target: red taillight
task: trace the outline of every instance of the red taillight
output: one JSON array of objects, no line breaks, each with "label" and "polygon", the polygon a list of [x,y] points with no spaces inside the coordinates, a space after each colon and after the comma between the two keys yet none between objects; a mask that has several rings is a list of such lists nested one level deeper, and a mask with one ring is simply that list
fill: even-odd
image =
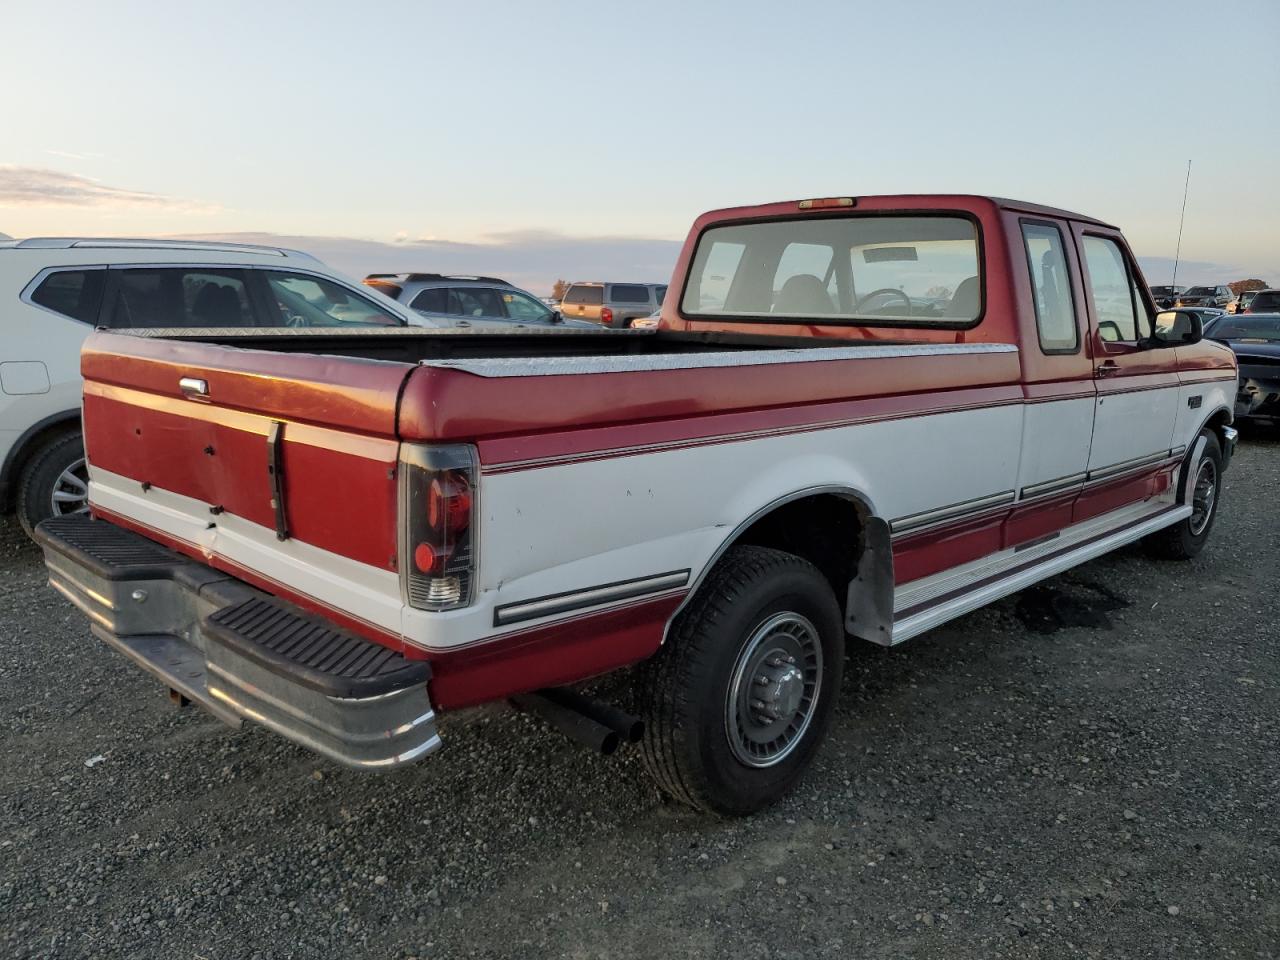
[{"label": "red taillight", "polygon": [[437,530],[449,530],[459,533],[469,526],[471,517],[472,497],[468,478],[461,471],[445,471],[432,480],[428,493],[427,514],[428,525]]},{"label": "red taillight", "polygon": [[401,446],[400,467],[401,574],[406,600],[416,609],[435,610],[464,606],[471,602],[475,569],[475,556],[472,527],[475,504],[476,460],[471,446],[424,446],[405,444]]},{"label": "red taillight", "polygon": [[421,573],[433,573],[441,557],[431,545],[426,543],[418,543],[414,549],[414,565]]},{"label": "red taillight", "polygon": [[613,321],[613,311],[608,307],[602,307],[600,317],[602,324],[611,325]]}]

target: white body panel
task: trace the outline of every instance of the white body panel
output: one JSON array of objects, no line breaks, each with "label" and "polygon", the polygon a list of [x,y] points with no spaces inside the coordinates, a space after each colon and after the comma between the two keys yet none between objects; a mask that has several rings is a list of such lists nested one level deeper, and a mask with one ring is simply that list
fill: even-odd
[{"label": "white body panel", "polygon": [[1097,399],[1092,443],[1088,465],[1092,472],[1141,457],[1158,454],[1170,450],[1177,408],[1182,391],[1178,385],[1166,388],[1143,390],[1125,393],[1100,395]]},{"label": "white body panel", "polygon": [[1023,427],[1021,463],[1016,487],[1021,491],[1042,484],[1048,484],[1074,477],[1082,478],[1088,464],[1093,427],[1092,419],[1094,400],[1088,397],[1028,404],[1025,408]]}]

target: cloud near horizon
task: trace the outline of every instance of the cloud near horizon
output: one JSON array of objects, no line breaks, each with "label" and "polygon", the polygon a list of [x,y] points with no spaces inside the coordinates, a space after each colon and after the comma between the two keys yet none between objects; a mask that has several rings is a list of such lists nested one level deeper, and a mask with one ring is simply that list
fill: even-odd
[{"label": "cloud near horizon", "polygon": [[102,206],[175,210],[190,213],[216,212],[217,206],[180,198],[110,186],[89,177],[45,168],[0,164],[0,206]]}]

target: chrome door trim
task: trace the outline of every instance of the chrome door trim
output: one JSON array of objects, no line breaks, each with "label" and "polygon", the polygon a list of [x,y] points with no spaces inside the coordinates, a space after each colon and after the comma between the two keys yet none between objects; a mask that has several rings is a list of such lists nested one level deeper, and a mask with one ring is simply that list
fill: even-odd
[{"label": "chrome door trim", "polygon": [[508,604],[494,608],[493,626],[504,626],[624,600],[634,599],[683,587],[689,583],[691,570],[685,569],[584,588]]},{"label": "chrome door trim", "polygon": [[1015,490],[1009,490],[900,517],[889,522],[894,536],[916,531],[928,526],[994,508],[1012,504],[1015,499]]}]

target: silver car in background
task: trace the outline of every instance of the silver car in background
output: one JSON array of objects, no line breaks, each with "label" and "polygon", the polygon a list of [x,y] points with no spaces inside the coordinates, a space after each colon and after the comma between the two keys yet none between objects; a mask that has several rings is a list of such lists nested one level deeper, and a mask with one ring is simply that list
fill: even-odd
[{"label": "silver car in background", "polygon": [[649,283],[575,282],[569,286],[561,303],[561,311],[565,318],[589,321],[602,326],[617,328],[629,328],[633,321],[650,316],[661,307],[667,291],[667,284]]},{"label": "silver car in background", "polygon": [[586,328],[593,325],[575,321],[568,322],[539,298],[499,278],[480,276],[454,276],[431,273],[403,273],[399,274],[369,274],[363,283],[396,301],[424,319],[424,325],[452,327],[492,327],[565,326]]}]

